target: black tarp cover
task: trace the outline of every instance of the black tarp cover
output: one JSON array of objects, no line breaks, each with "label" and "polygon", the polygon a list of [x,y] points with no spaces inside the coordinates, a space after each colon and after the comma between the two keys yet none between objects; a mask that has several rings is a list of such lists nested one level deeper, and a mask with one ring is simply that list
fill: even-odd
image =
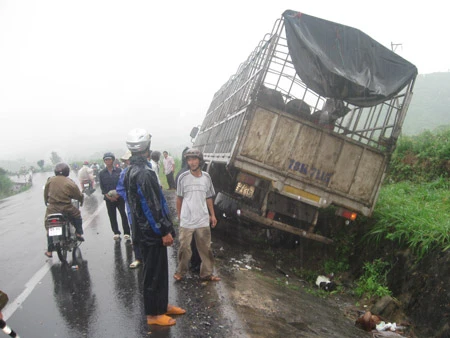
[{"label": "black tarp cover", "polygon": [[285,25],[288,49],[298,75],[307,86],[322,96],[346,101],[357,106],[372,106],[391,98],[407,85],[417,74],[417,68],[412,64],[379,43],[360,30],[297,12],[288,10],[283,13]]}]

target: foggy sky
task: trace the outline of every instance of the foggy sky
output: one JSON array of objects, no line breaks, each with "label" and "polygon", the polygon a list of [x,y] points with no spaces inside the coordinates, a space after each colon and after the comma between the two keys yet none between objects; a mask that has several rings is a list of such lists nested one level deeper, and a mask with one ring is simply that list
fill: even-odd
[{"label": "foggy sky", "polygon": [[290,9],[358,28],[390,49],[391,42],[403,44],[395,51],[417,66],[420,74],[450,70],[450,49],[442,38],[447,25],[444,11],[437,10],[438,1],[426,1],[426,8],[414,7],[410,1],[378,1],[371,4],[358,1],[242,1],[233,0],[222,2],[200,0],[192,2],[178,1],[159,3],[148,1],[26,1],[0,1],[0,160],[12,160],[24,157],[32,161],[48,157],[51,151],[56,151],[63,157],[85,157],[91,154],[116,149],[125,149],[125,139],[129,130],[138,126],[152,133],[152,149],[177,151],[190,143],[189,132],[193,126],[200,125],[214,94],[235,72],[286,9]]}]

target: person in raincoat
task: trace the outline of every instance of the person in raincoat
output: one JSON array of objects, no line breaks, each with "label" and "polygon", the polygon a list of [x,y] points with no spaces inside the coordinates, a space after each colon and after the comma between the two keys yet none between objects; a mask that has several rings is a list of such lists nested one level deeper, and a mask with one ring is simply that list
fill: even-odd
[{"label": "person in raincoat", "polygon": [[144,306],[148,324],[167,326],[176,324],[176,320],[169,316],[184,314],[186,310],[168,303],[169,286],[168,281],[168,262],[167,247],[172,245],[175,232],[169,214],[169,210],[154,170],[150,168],[147,160],[149,153],[151,136],[145,129],[133,129],[127,136],[127,147],[131,152],[130,165],[125,176],[124,183],[128,202],[131,210],[133,243],[138,243],[143,259],[143,284]]}]

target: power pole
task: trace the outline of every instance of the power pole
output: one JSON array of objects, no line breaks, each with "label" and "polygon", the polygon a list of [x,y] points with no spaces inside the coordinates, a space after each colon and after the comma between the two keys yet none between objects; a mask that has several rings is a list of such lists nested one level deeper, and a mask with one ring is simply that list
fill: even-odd
[{"label": "power pole", "polygon": [[395,52],[398,46],[399,48],[399,46],[402,47],[402,43],[395,43],[391,42],[391,50]]}]

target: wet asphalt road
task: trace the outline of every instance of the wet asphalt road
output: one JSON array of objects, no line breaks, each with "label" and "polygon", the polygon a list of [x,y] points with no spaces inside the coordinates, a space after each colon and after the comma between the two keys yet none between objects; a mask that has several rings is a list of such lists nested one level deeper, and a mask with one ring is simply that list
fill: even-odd
[{"label": "wet asphalt road", "polygon": [[[245,336],[239,324],[235,319],[232,307],[227,307],[226,300],[214,312],[214,316],[206,313],[207,323],[201,318],[197,323],[194,317],[186,315],[177,317],[177,325],[170,327],[150,326],[146,324],[142,300],[142,278],[140,269],[131,270],[128,266],[134,259],[131,243],[122,240],[114,242],[106,209],[99,190],[93,196],[86,198],[82,211],[85,242],[80,246],[82,261],[77,270],[61,265],[55,252],[52,259],[47,259],[44,255],[46,244],[45,230],[43,224],[45,209],[43,201],[43,186],[51,173],[41,173],[33,175],[33,187],[28,191],[0,201],[0,288],[9,295],[10,300],[3,312],[7,324],[22,337],[206,337],[211,335],[198,330],[198,326],[214,324],[216,330],[212,336],[220,337],[233,336]],[[226,299],[226,291],[221,284],[208,283],[200,293],[206,297],[195,306],[202,309],[214,307],[218,299]],[[169,302],[173,304],[186,304],[192,301],[189,294],[169,277]],[[173,248],[169,248],[169,276],[175,272],[175,253]]]}]

